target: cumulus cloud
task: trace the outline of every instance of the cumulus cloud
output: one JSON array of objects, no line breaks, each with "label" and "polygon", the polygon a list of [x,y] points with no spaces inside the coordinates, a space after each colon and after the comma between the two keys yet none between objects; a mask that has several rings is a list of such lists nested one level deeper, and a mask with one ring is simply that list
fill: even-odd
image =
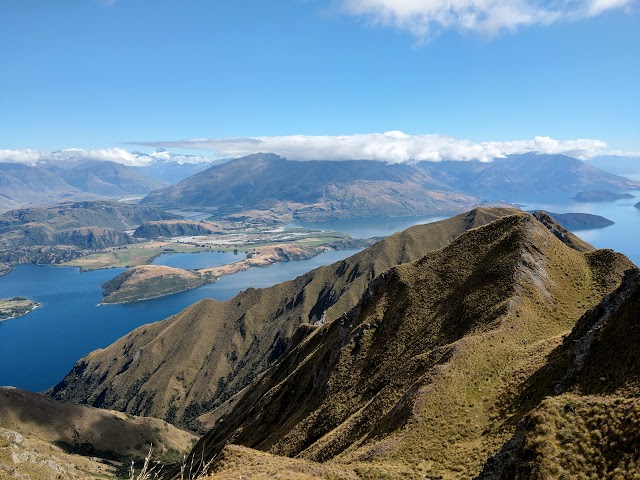
[{"label": "cumulus cloud", "polygon": [[141,143],[142,145],[155,146],[159,145],[171,148],[190,148],[214,151],[217,155],[225,157],[238,157],[259,152],[271,152],[293,160],[353,160],[362,159],[383,161],[389,163],[404,163],[426,161],[456,160],[460,161],[473,160],[488,161],[508,155],[536,151],[542,153],[571,155],[582,160],[606,153],[607,144],[598,139],[559,140],[543,136],[538,136],[530,140],[476,142],[440,135],[408,135],[397,130],[384,133],[378,133],[335,136],[307,136],[303,135],[246,137],[211,139],[202,138],[182,141]]},{"label": "cumulus cloud", "polygon": [[93,149],[86,149],[72,148],[53,151],[44,151],[29,149],[14,150],[0,149],[0,162],[15,163],[20,163],[32,165],[43,163],[53,164],[58,163],[80,162],[89,160],[108,161],[130,166],[144,166],[159,162],[196,163],[213,161],[211,158],[203,156],[174,154],[162,148],[158,148],[153,153],[132,152],[116,147],[117,148]]},{"label": "cumulus cloud", "polygon": [[421,40],[431,37],[444,30],[454,29],[492,36],[504,31],[512,31],[522,26],[537,24],[546,25],[565,20],[574,21],[598,15],[608,10],[629,6],[638,0],[456,0],[342,0],[341,4],[344,11],[352,15],[366,18],[374,24],[392,27],[408,31]]}]

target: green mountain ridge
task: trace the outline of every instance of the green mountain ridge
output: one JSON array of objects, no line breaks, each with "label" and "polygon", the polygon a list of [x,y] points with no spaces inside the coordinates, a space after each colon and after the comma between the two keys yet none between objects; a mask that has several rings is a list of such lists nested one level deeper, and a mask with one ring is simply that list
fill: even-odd
[{"label": "green mountain ridge", "polygon": [[580,252],[561,242],[548,228],[528,214],[520,213],[497,219],[489,224],[468,230],[444,248],[428,253],[421,259],[394,267],[375,278],[354,308],[335,321],[299,332],[298,341],[219,416],[216,426],[203,437],[192,453],[194,460],[222,457],[227,444],[237,444],[281,456],[346,468],[365,478],[467,478],[480,471],[487,456],[512,434],[516,425],[507,420],[519,412],[520,403],[505,403],[504,397],[523,388],[515,381],[523,371],[536,371],[538,355],[551,351],[556,338],[569,330],[580,316],[620,284],[624,272],[635,268],[624,256],[605,250]]},{"label": "green mountain ridge", "polygon": [[518,212],[512,209],[477,209],[445,221],[413,227],[383,240],[355,255],[333,265],[317,269],[294,280],[265,289],[248,289],[226,302],[203,300],[165,321],[140,327],[103,350],[95,351],[79,360],[71,372],[48,393],[55,398],[157,417],[202,431],[209,427],[208,416],[200,417],[227,400],[251,383],[254,377],[270,365],[290,346],[300,324],[331,322],[354,307],[372,279],[390,267],[420,258],[429,251],[443,247],[469,228],[486,224],[502,216]]}]

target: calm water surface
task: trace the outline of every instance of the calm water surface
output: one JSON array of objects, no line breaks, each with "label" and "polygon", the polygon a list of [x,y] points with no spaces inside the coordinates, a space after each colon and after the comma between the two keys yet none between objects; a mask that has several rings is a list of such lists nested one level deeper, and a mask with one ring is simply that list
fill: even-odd
[{"label": "calm water surface", "polygon": [[[173,295],[131,304],[97,306],[103,296],[100,285],[123,271],[123,268],[81,272],[77,268],[28,265],[17,266],[13,272],[0,278],[0,298],[26,296],[44,306],[22,317],[0,322],[0,385],[10,385],[34,391],[46,389],[61,380],[79,358],[97,348],[103,348],[140,325],[161,320],[204,298],[227,300],[248,287],[264,288],[280,282],[295,278],[319,266],[329,264],[347,257],[360,250],[329,251],[308,260],[277,263],[264,268],[253,268],[228,277],[222,277],[218,282]],[[238,260],[232,253],[230,262]]]},{"label": "calm water surface", "polygon": [[618,200],[614,202],[588,203],[581,203],[572,201],[552,204],[526,204],[522,206],[523,210],[543,209],[554,213],[589,213],[603,216],[615,222],[615,224],[602,229],[575,231],[579,237],[598,248],[609,248],[624,254],[636,264],[640,266],[640,209],[633,206],[640,201],[640,190],[628,192],[636,198]]},{"label": "calm water surface", "polygon": [[235,254],[232,252],[215,252],[190,253],[165,253],[155,258],[151,264],[186,269],[197,269],[220,266],[242,260],[247,256],[242,252]]},{"label": "calm water surface", "polygon": [[372,217],[352,219],[342,219],[319,222],[294,222],[287,225],[286,228],[299,227],[314,229],[338,231],[359,239],[377,237],[384,237],[418,224],[430,223],[448,218],[450,216],[422,216],[408,217]]}]

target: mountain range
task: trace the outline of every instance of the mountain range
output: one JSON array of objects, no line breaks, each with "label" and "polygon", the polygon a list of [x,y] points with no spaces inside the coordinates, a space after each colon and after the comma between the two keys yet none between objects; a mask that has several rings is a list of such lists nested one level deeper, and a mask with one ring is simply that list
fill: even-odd
[{"label": "mountain range", "polygon": [[47,205],[72,200],[94,200],[107,196],[119,197],[128,195],[145,194],[163,185],[165,183],[149,179],[139,168],[127,166],[115,162],[90,160],[81,162],[29,165],[13,163],[0,163],[0,212],[30,205]]},{"label": "mountain range", "polygon": [[45,205],[63,201],[147,195],[143,203],[166,207],[208,209],[214,216],[243,221],[269,218],[270,214],[280,221],[391,215],[421,215],[459,212],[482,202],[566,199],[582,191],[602,190],[617,193],[639,188],[639,183],[596,168],[590,163],[562,155],[522,154],[495,159],[491,162],[467,161],[420,162],[409,164],[389,164],[373,161],[293,161],[271,154],[256,154],[234,160],[200,161],[183,156],[194,163],[173,161],[178,157],[156,157],[164,152],[148,155],[137,152],[144,165],[134,166],[88,158],[33,164],[0,163],[0,211],[31,205]]},{"label": "mountain range", "polygon": [[530,153],[487,162],[471,161],[420,162],[413,164],[389,164],[373,161],[291,161],[272,154],[255,154],[212,167],[173,185],[154,191],[142,199],[140,203],[169,208],[208,208],[215,216],[242,217],[238,212],[256,212],[253,217],[260,218],[260,212],[279,211],[286,219],[309,220],[365,216],[434,214],[458,212],[481,202],[566,199],[583,190],[604,190],[618,192],[639,188],[639,183],[598,169],[582,161],[563,155],[548,155]]}]

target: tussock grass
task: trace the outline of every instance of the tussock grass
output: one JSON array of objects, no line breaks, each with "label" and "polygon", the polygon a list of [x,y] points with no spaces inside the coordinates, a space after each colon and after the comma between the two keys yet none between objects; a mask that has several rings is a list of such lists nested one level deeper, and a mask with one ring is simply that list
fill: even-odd
[{"label": "tussock grass", "polygon": [[640,399],[634,398],[580,396],[567,394],[547,399],[528,418],[528,431],[523,448],[522,460],[517,473],[518,478],[597,480],[640,479]]}]

